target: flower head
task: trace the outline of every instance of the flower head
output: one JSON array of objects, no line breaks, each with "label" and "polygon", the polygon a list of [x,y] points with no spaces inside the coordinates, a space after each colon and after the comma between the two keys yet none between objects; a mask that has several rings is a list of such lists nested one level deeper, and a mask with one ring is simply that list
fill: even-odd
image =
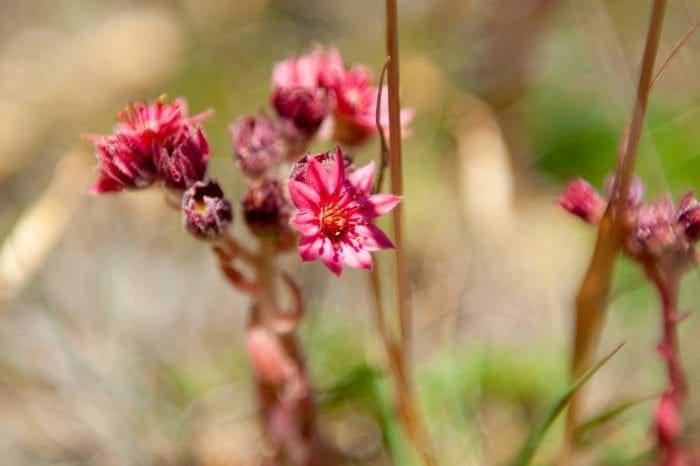
[{"label": "flower head", "polygon": [[[336,48],[325,49],[317,45],[312,51],[298,57],[290,57],[276,65],[273,72],[272,102],[279,116],[284,120],[291,121],[300,133],[310,138],[316,131],[327,116],[332,116],[333,124],[333,138],[341,143],[351,145],[359,145],[378,132],[376,117],[377,101],[380,95],[379,88],[372,83],[372,73],[368,68],[358,65],[346,68],[340,54]],[[382,89],[380,110],[380,126],[385,130],[389,129],[388,95],[387,89]],[[409,109],[401,109],[402,136],[409,134],[407,127],[413,117],[413,111]]]},{"label": "flower head", "polygon": [[205,112],[193,117],[187,117],[187,102],[180,97],[169,104],[162,99],[153,103],[135,102],[128,105],[117,114],[118,122],[112,135],[103,136],[86,134],[85,138],[96,145],[99,175],[98,179],[87,191],[92,194],[97,194],[119,191],[123,189],[139,189],[149,186],[157,178],[158,170],[154,159],[159,156],[163,145],[185,129],[190,129],[206,119],[212,112]]},{"label": "flower head", "polygon": [[168,187],[179,190],[184,190],[197,181],[202,181],[205,175],[210,154],[209,145],[201,128],[182,127],[180,131],[171,136],[161,143],[154,143],[154,161],[159,175]]},{"label": "flower head", "polygon": [[332,48],[330,52],[325,51],[320,47],[316,47],[312,52],[297,57],[293,56],[286,59],[275,66],[273,72],[271,101],[280,118],[286,122],[291,123],[297,134],[291,134],[293,139],[308,140],[314,135],[330,112],[332,103],[329,92],[323,83],[333,80],[337,70],[342,69],[342,60],[337,50]]},{"label": "flower head", "polygon": [[[380,89],[372,84],[372,72],[360,65],[356,65],[338,74],[335,80],[330,81],[330,88],[335,98],[333,136],[336,140],[349,145],[359,145],[378,132],[376,112],[377,102],[380,98]],[[383,131],[388,133],[389,127],[388,90],[385,86],[381,91],[379,123]],[[400,109],[401,132],[403,137],[409,134],[408,126],[413,118],[413,109]]]},{"label": "flower head", "polygon": [[274,123],[262,110],[258,116],[246,115],[240,117],[230,127],[230,132],[237,164],[247,174],[253,176],[259,176],[268,169],[282,161],[286,152],[285,144]]},{"label": "flower head", "polygon": [[117,114],[118,123],[115,132],[122,135],[132,141],[136,149],[144,153],[151,153],[154,142],[160,144],[176,133],[184,126],[190,126],[199,124],[208,118],[212,112],[205,112],[193,117],[188,117],[187,101],[183,98],[178,98],[168,104],[163,98],[152,103],[140,102],[134,102],[129,104]]},{"label": "flower head", "polygon": [[570,213],[582,219],[588,223],[595,224],[601,219],[605,206],[605,202],[591,185],[583,179],[577,178],[570,182],[558,199],[559,206]]},{"label": "flower head", "polygon": [[400,197],[389,194],[371,194],[371,187],[374,175],[374,166],[373,162],[346,175],[344,154],[338,146],[335,152],[308,158],[302,168],[297,170],[288,182],[291,200],[298,210],[290,222],[302,234],[298,246],[302,261],[312,261],[320,258],[326,267],[335,275],[340,276],[344,264],[356,268],[368,269],[372,266],[370,252],[394,247],[388,237],[372,223],[374,219],[390,211],[400,202]]},{"label": "flower head", "polygon": [[215,180],[199,181],[192,184],[183,194],[182,205],[183,222],[188,231],[199,238],[210,239],[218,237],[228,229],[233,219],[233,213],[230,203],[225,199],[223,191]]}]

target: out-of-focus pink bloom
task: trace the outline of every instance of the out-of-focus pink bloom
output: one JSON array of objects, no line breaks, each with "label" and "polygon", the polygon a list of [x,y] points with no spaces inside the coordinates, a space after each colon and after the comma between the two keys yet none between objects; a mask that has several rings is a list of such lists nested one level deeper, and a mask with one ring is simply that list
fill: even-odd
[{"label": "out-of-focus pink bloom", "polygon": [[168,138],[172,136],[185,126],[194,126],[200,124],[212,114],[211,110],[188,118],[188,107],[185,98],[178,98],[169,103],[162,98],[152,103],[134,102],[129,104],[117,114],[118,121],[115,132],[129,139],[137,150],[143,153],[151,153],[154,143],[162,144]]},{"label": "out-of-focus pink bloom", "polygon": [[156,177],[156,168],[150,154],[145,154],[135,149],[131,141],[121,134],[105,136],[87,135],[86,138],[95,144],[98,164],[99,176],[95,183],[86,192],[94,195],[119,191],[126,188],[131,189],[139,189],[144,188],[152,184]]},{"label": "out-of-focus pink bloom", "polygon": [[[379,88],[372,83],[372,72],[365,67],[357,65],[348,69],[344,66],[341,55],[336,48],[325,49],[317,45],[312,51],[299,57],[291,57],[276,65],[273,74],[272,102],[281,118],[291,120],[300,131],[309,136],[313,135],[327,115],[333,115],[333,138],[337,141],[350,145],[359,145],[378,132],[376,121],[376,111]],[[380,125],[387,132],[389,127],[388,103],[387,90],[383,89],[380,110]],[[401,134],[405,136],[409,134],[407,127],[413,117],[413,111],[409,109],[401,109]]]},{"label": "out-of-focus pink bloom", "polygon": [[155,180],[157,173],[154,155],[167,140],[177,134],[181,129],[193,127],[206,119],[212,113],[208,111],[193,117],[188,117],[186,100],[179,98],[170,103],[160,100],[153,103],[133,102],[117,114],[118,123],[113,134],[108,136],[86,135],[85,138],[95,144],[97,151],[96,155],[98,162],[99,178],[87,191],[92,194],[97,194],[119,191],[123,189],[139,189],[148,186]]},{"label": "out-of-focus pink bloom", "polygon": [[166,186],[179,190],[186,189],[195,182],[203,180],[206,173],[210,152],[210,147],[201,128],[193,128],[183,127],[179,132],[171,136],[161,143],[154,142],[154,161],[159,175],[162,179]]},{"label": "out-of-focus pink bloom", "polygon": [[[345,72],[336,80],[332,88],[336,102],[333,114],[334,120],[333,137],[342,143],[350,145],[359,145],[378,132],[376,113],[379,88],[372,84],[372,74],[366,67],[356,65]],[[385,86],[382,90],[379,122],[382,129],[388,137],[389,127],[388,90]],[[400,114],[401,130],[403,138],[411,133],[407,128],[413,118],[414,112],[410,109],[401,109]]]},{"label": "out-of-focus pink bloom", "polygon": [[308,160],[301,171],[297,170],[289,182],[290,197],[298,210],[290,222],[300,233],[299,252],[303,261],[312,261],[320,258],[329,270],[339,277],[344,264],[356,268],[368,269],[372,266],[370,252],[394,247],[388,237],[371,222],[376,218],[392,210],[400,201],[400,197],[389,194],[370,194],[374,175],[374,163],[367,164],[346,176],[343,152],[338,147],[334,153],[321,154]]},{"label": "out-of-focus pink bloom", "polygon": [[576,216],[591,224],[597,224],[600,220],[603,214],[605,207],[605,202],[594,188],[583,179],[577,178],[570,182],[558,199],[559,206]]},{"label": "out-of-focus pink bloom", "polygon": [[319,88],[291,87],[282,87],[274,89],[272,96],[272,103],[276,110],[278,115],[284,120],[291,122],[300,134],[299,136],[292,135],[291,139],[299,139],[303,138],[308,139],[316,133],[325,119],[328,115],[331,107],[329,95],[326,90]]},{"label": "out-of-focus pink bloom", "polygon": [[284,120],[291,122],[303,138],[308,139],[313,136],[330,112],[332,102],[328,91],[322,83],[334,81],[336,74],[342,70],[342,60],[337,50],[332,48],[329,53],[318,46],[312,52],[296,57],[292,56],[277,64],[274,68],[273,72],[271,101],[279,116]]},{"label": "out-of-focus pink bloom", "polygon": [[[631,208],[636,208],[642,203],[645,190],[644,182],[638,177],[634,176],[631,181],[629,189],[628,202],[628,206]],[[615,175],[614,173],[607,176],[604,183],[605,189],[605,194],[608,199],[613,199],[613,191],[615,188]]]},{"label": "out-of-focus pink bloom", "polygon": [[679,241],[683,241],[682,232],[677,226],[676,212],[674,208],[673,203],[668,196],[664,196],[654,201],[641,205],[636,214],[634,229],[635,238],[643,247],[646,253],[656,257],[660,257],[678,245]]},{"label": "out-of-focus pink bloom", "polygon": [[225,199],[223,191],[216,181],[210,180],[206,182],[198,181],[193,184],[184,192],[182,200],[182,207],[183,223],[187,230],[197,237],[205,239],[214,239],[223,234],[231,224],[233,217],[233,213],[230,203]]},{"label": "out-of-focus pink bloom", "polygon": [[286,149],[285,144],[274,123],[262,110],[257,116],[245,115],[240,117],[230,127],[230,133],[238,166],[247,174],[253,176],[259,176],[268,169],[282,161],[285,155]]}]

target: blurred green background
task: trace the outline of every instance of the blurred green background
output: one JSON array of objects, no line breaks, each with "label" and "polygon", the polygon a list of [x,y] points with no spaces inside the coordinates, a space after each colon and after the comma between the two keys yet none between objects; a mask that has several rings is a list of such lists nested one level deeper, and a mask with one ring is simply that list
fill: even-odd
[{"label": "blurred green background", "polygon": [[[94,175],[92,149],[79,135],[110,132],[116,110],[130,100],[186,96],[193,114],[212,107],[216,115],[204,125],[214,150],[209,173],[221,181],[232,200],[241,197],[244,183],[232,162],[227,126],[239,115],[267,107],[273,63],[318,43],[338,45],[347,63],[364,62],[378,74],[384,58],[384,4],[376,0],[186,0],[154,1],[82,0],[5,0],[0,3],[0,355],[0,456],[7,465],[252,465],[263,446],[242,338],[248,300],[227,288],[205,246],[191,240],[155,191],[92,198],[82,194]],[[505,463],[567,385],[566,369],[574,292],[590,257],[594,232],[555,208],[553,200],[566,179],[581,175],[599,187],[613,166],[618,142],[632,103],[650,2],[637,0],[400,0],[402,103],[417,110],[411,138],[404,141],[407,229],[415,324],[416,385],[443,465],[496,465]],[[332,442],[358,464],[390,464],[388,451],[403,448],[388,406],[381,351],[371,324],[368,278],[360,271],[349,271],[338,281],[317,264],[303,264],[291,253],[284,265],[302,279],[309,310],[302,332],[312,377],[323,411],[322,423]],[[651,196],[700,186],[700,38],[693,38],[677,56],[653,94],[637,169]],[[626,340],[627,346],[595,377],[586,392],[585,413],[590,417],[618,404],[660,393],[665,375],[655,352],[660,320],[655,298],[635,266],[622,260],[600,355]],[[583,439],[577,462],[582,465],[650,464],[652,402],[637,404]],[[700,445],[700,366],[697,315],[682,324],[683,359],[691,385],[685,439],[688,446]],[[700,15],[698,0],[670,1],[660,53],[661,60]],[[538,464],[550,464],[559,443],[561,426],[555,426],[537,455]],[[695,272],[684,281],[683,309],[693,310],[700,294]],[[379,155],[375,140],[355,153],[360,164]],[[388,275],[390,254],[379,255]],[[250,238],[241,221],[235,232]]]}]

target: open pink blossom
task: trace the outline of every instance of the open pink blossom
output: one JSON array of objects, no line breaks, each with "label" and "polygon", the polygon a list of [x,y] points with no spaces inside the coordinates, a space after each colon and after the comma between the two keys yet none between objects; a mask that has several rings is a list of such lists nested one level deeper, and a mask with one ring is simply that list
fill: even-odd
[{"label": "open pink blossom", "polygon": [[400,201],[400,197],[389,194],[370,194],[374,175],[374,166],[373,162],[346,175],[343,152],[338,147],[334,153],[319,154],[307,161],[302,169],[304,173],[294,170],[295,175],[288,183],[291,200],[298,210],[290,222],[301,234],[298,247],[302,261],[313,261],[320,258],[326,267],[335,275],[340,276],[344,264],[354,268],[369,269],[372,262],[370,252],[394,247],[390,239],[372,223],[374,219],[392,210]]}]

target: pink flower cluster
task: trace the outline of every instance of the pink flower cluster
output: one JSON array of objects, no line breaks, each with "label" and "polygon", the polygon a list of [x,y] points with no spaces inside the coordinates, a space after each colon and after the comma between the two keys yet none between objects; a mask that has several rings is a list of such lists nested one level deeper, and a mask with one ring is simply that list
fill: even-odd
[{"label": "pink flower cluster", "polygon": [[[361,65],[355,65],[347,69],[339,52],[334,47],[327,50],[317,45],[311,52],[297,57],[291,57],[276,65],[273,74],[272,87],[272,103],[281,119],[290,123],[302,138],[312,136],[326,119],[330,119],[332,131],[331,138],[337,142],[348,145],[359,145],[378,132],[376,124],[376,110],[379,88],[373,85],[371,70]],[[388,132],[388,108],[387,91],[383,90],[382,95],[380,122],[382,128]],[[401,113],[401,121],[404,133],[413,116],[412,110],[404,109]]]},{"label": "pink flower cluster", "polygon": [[[625,238],[625,250],[632,256],[653,258],[659,260],[675,260],[682,257],[695,261],[694,245],[700,238],[700,203],[694,197],[692,191],[682,195],[676,207],[668,195],[647,203],[643,202],[643,186],[639,180],[634,180],[631,186],[627,211],[630,216],[630,223],[633,227],[629,238]],[[574,179],[567,186],[557,202],[565,210],[591,224],[596,224],[600,221],[607,203],[591,185],[582,179]],[[610,182],[608,182],[608,191],[612,191]]]},{"label": "pink flower cluster", "polygon": [[140,189],[148,186],[158,179],[162,180],[166,186],[178,190],[184,190],[192,184],[204,178],[210,153],[208,142],[199,125],[209,116],[211,112],[205,112],[193,117],[188,116],[186,100],[179,98],[168,104],[163,98],[153,103],[133,102],[117,114],[118,122],[113,133],[109,135],[89,135],[85,137],[96,145],[99,175],[97,180],[87,191],[92,194],[98,194],[120,191],[124,189]]},{"label": "pink flower cluster", "polygon": [[[302,156],[323,125],[330,127],[329,136],[340,143],[356,146],[378,133],[376,111],[379,89],[373,85],[371,72],[360,64],[346,68],[337,49],[316,46],[310,53],[284,60],[274,67],[270,100],[277,115],[271,118],[263,109],[256,115],[242,115],[230,127],[235,162],[248,179],[248,186],[241,202],[243,217],[251,232],[276,252],[288,251],[296,236],[290,225],[302,234],[298,245],[301,258],[306,261],[320,259],[335,275],[340,275],[343,265],[364,269],[371,268],[371,252],[393,247],[391,240],[371,222],[395,207],[400,200],[396,195],[370,193],[375,170],[373,162],[356,170],[339,147],[333,152]],[[184,226],[197,238],[216,240],[225,234],[233,219],[233,211],[220,186],[206,177],[210,148],[200,124],[210,115],[209,111],[190,118],[185,99],[179,98],[169,103],[162,99],[149,103],[136,101],[117,114],[117,123],[112,134],[86,136],[95,144],[99,176],[88,192],[95,194],[145,188],[159,181],[164,188],[182,195],[181,209]],[[385,130],[388,126],[387,93],[383,92],[380,123]],[[288,180],[279,179],[280,166],[297,161]],[[402,110],[402,133],[412,117],[412,111]]]},{"label": "pink flower cluster", "polygon": [[334,153],[329,152],[302,159],[293,170],[289,183],[289,190],[292,201],[299,210],[290,222],[302,234],[299,244],[300,257],[305,261],[313,261],[320,258],[326,267],[335,275],[340,276],[344,264],[354,268],[369,269],[372,263],[370,252],[394,247],[392,243],[381,230],[371,223],[374,219],[392,210],[400,201],[400,197],[389,194],[370,194],[374,175],[374,162],[347,173],[343,154],[339,146]]}]

